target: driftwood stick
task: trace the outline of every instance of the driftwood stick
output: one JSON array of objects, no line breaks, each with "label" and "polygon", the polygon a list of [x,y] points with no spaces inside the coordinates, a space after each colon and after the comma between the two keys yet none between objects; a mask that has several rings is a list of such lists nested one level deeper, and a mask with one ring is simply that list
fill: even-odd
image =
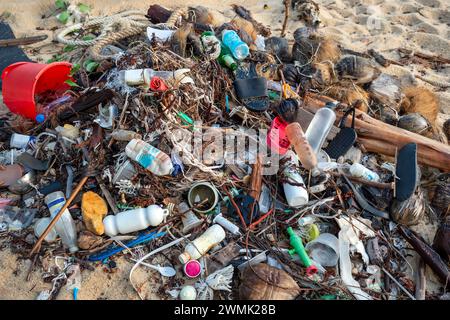
[{"label": "driftwood stick", "polygon": [[24,38],[8,39],[0,40],[0,47],[16,46],[21,45],[26,45],[31,44],[42,41],[48,38],[48,36],[46,35],[39,35],[41,36],[23,37]]},{"label": "driftwood stick", "polygon": [[262,158],[261,154],[258,154],[256,160],[255,164],[253,165],[251,177],[250,190],[249,195],[255,199],[255,200],[259,201],[262,185]]},{"label": "driftwood stick", "polygon": [[283,0],[284,5],[285,7],[285,11],[283,24],[282,26],[281,37],[285,37],[286,33],[287,24],[289,16],[291,3],[291,0]]},{"label": "driftwood stick", "polygon": [[[375,152],[389,156],[395,156],[396,151],[408,143],[416,143],[418,147],[418,163],[437,168],[446,172],[450,172],[450,146],[400,128],[392,126],[381,121],[375,119],[362,111],[356,110],[357,117],[355,120],[355,129],[358,134],[358,141],[370,152]],[[329,101],[334,101],[330,98],[313,94],[308,94],[305,99],[303,106],[305,109],[314,113]],[[337,112],[337,124],[342,116],[342,112]],[[347,119],[346,125],[351,126],[351,119]]]},{"label": "driftwood stick", "polygon": [[415,280],[416,285],[415,292],[415,296],[417,300],[425,300],[426,288],[425,266],[425,261],[421,258],[419,258],[419,263],[418,268],[416,272],[416,282]]}]

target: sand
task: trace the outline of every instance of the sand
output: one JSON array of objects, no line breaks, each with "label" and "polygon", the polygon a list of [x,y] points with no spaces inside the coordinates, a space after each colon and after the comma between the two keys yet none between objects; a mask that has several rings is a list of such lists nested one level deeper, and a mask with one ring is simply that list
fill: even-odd
[{"label": "sand", "polygon": [[[321,9],[322,31],[330,35],[342,43],[343,47],[362,52],[372,48],[392,59],[398,59],[397,48],[405,48],[450,58],[450,16],[448,0],[316,0]],[[50,56],[58,51],[58,45],[50,43],[57,29],[62,27],[53,16],[42,20],[42,15],[50,13],[53,7],[54,0],[10,0],[0,2],[0,17],[9,22],[17,37],[41,34],[46,34],[50,37],[44,42],[26,47],[27,53],[37,61],[45,61]],[[35,299],[40,291],[51,288],[41,281],[43,270],[39,269],[33,272],[29,282],[25,281],[30,261],[17,259],[7,248],[0,252],[0,299]],[[105,273],[100,266],[94,272],[84,270],[82,288],[79,295],[79,299],[139,299],[128,280],[128,274],[132,264],[121,257],[117,262],[117,272],[113,274]],[[246,0],[245,7],[251,11],[257,20],[271,27],[273,35],[280,35],[283,16],[282,0]],[[138,9],[146,12],[152,1],[102,0],[85,0],[81,2],[92,6],[91,16],[112,14],[123,10]],[[450,83],[450,66],[437,71],[423,68],[420,64],[406,67],[394,66],[382,71],[387,73],[406,76],[412,72],[443,83]],[[235,16],[229,5],[238,1],[191,0],[177,1],[160,0],[156,3],[170,7],[193,5],[203,5],[217,10],[229,17]],[[140,270],[136,276],[137,282],[143,284],[146,297],[150,299],[159,298],[155,292],[160,282],[160,276],[154,271]],[[435,90],[441,102],[441,111],[438,124],[450,118],[450,89],[438,90],[427,83],[417,79],[419,84]],[[292,32],[304,24],[296,18],[297,12],[291,12],[288,24],[288,38],[292,39]],[[63,289],[57,299],[71,299],[70,292]],[[31,49],[41,47],[38,54]],[[264,9],[266,3],[268,8]]]}]

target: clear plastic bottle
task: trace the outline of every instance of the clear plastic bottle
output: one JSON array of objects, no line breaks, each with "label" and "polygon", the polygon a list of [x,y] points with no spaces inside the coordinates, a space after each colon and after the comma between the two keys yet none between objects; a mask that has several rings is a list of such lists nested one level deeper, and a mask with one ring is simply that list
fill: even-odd
[{"label": "clear plastic bottle", "polygon": [[352,164],[349,171],[352,176],[364,179],[370,181],[377,182],[381,179],[380,178],[378,174],[365,167],[361,164],[357,163],[353,163],[355,164]]},{"label": "clear plastic bottle", "polygon": [[267,144],[271,149],[279,154],[284,155],[288,150],[290,146],[290,143],[288,139],[285,131],[288,124],[284,121],[278,116],[273,119],[273,121],[270,129],[267,136]]},{"label": "clear plastic bottle", "polygon": [[145,168],[155,174],[160,176],[167,175],[171,174],[174,169],[172,162],[169,156],[158,149],[143,141],[139,139],[132,139],[127,145],[125,151],[128,157],[137,162]]},{"label": "clear plastic bottle", "polygon": [[149,87],[152,78],[157,77],[166,81],[170,81],[174,80],[184,82],[180,80],[184,77],[186,77],[185,74],[191,70],[189,69],[181,69],[173,71],[156,71],[152,69],[149,68],[145,69],[141,69],[123,70],[119,72],[119,78],[129,86],[134,86],[146,84]]},{"label": "clear plastic bottle", "polygon": [[[78,251],[77,242],[77,234],[75,224],[70,212],[66,209],[59,219],[55,225],[55,229],[58,234],[61,238],[62,242],[64,246],[68,247],[70,252],[73,253]],[[56,216],[64,205],[66,200],[62,191],[58,191],[48,194],[45,198],[45,202],[49,209],[52,219]]]},{"label": "clear plastic bottle", "polygon": [[185,247],[185,251],[179,255],[180,262],[184,264],[188,262],[189,260],[198,259],[206,253],[213,247],[225,239],[226,235],[224,230],[219,224],[214,224],[209,228],[199,237]]},{"label": "clear plastic bottle", "polygon": [[117,140],[118,141],[130,141],[134,139],[141,139],[142,137],[142,135],[133,131],[120,129],[116,129],[118,130],[114,130],[111,135],[113,139]]},{"label": "clear plastic bottle", "polygon": [[245,59],[249,54],[249,48],[247,44],[241,40],[239,36],[235,31],[231,30],[224,30],[222,34],[222,40],[225,46],[227,46],[230,50],[233,55],[236,59],[241,60]]},{"label": "clear plastic bottle", "polygon": [[[282,184],[285,194],[286,199],[289,205],[295,208],[307,204],[309,199],[307,190],[303,186],[295,185],[286,182]],[[298,166],[298,156],[292,151],[290,150],[286,153],[285,158],[287,161],[283,170],[283,176],[291,182],[297,184],[305,184],[296,166]]]},{"label": "clear plastic bottle", "polygon": [[333,103],[327,103],[326,106],[318,110],[312,120],[308,127],[305,133],[306,138],[316,155],[322,147],[336,119],[336,114],[332,109],[336,105]]},{"label": "clear plastic bottle", "polygon": [[317,164],[317,159],[316,155],[308,141],[299,123],[297,122],[293,122],[286,126],[286,135],[291,144],[294,146],[294,149],[301,163],[305,169],[310,170],[314,168]]},{"label": "clear plastic bottle", "polygon": [[104,218],[103,221],[105,232],[108,236],[115,236],[118,234],[125,234],[145,229],[151,226],[157,226],[162,223],[164,216],[167,211],[156,205],[150,205],[149,207],[130,210],[118,213],[117,215],[109,215]]}]

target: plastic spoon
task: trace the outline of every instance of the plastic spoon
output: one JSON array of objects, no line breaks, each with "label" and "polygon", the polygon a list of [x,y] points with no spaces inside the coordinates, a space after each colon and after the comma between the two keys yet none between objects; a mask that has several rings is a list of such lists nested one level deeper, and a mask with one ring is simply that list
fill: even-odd
[{"label": "plastic spoon", "polygon": [[[172,277],[176,275],[176,271],[174,268],[170,267],[163,267],[159,265],[153,265],[143,262],[141,262],[141,264],[157,271],[163,276],[168,277]],[[132,260],[136,262],[138,261],[134,259],[133,259]]]}]

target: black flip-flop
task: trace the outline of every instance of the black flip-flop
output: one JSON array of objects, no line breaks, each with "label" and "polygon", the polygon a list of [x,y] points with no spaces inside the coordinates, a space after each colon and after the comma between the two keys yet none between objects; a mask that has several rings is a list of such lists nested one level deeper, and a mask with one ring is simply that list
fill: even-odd
[{"label": "black flip-flop", "polygon": [[241,101],[249,110],[258,112],[262,112],[268,109],[270,102],[267,89],[267,79],[263,77],[259,77],[256,70],[255,64],[251,62],[249,68],[240,65],[236,71],[236,79],[233,83],[235,91],[238,97]]},{"label": "black flip-flop", "polygon": [[[333,159],[337,159],[344,154],[352,147],[355,142],[357,138],[357,134],[354,128],[355,116],[355,108],[352,107],[345,112],[339,124],[340,130],[336,135],[329,143],[327,147],[323,150]],[[345,122],[349,113],[353,113],[352,118],[352,122],[351,127],[345,127]]]},{"label": "black flip-flop", "polygon": [[417,187],[418,183],[420,179],[420,173],[418,168],[417,159],[417,143],[408,143],[399,150],[397,154],[396,167],[395,190],[395,201],[399,201],[401,202],[409,199],[415,191]]}]

